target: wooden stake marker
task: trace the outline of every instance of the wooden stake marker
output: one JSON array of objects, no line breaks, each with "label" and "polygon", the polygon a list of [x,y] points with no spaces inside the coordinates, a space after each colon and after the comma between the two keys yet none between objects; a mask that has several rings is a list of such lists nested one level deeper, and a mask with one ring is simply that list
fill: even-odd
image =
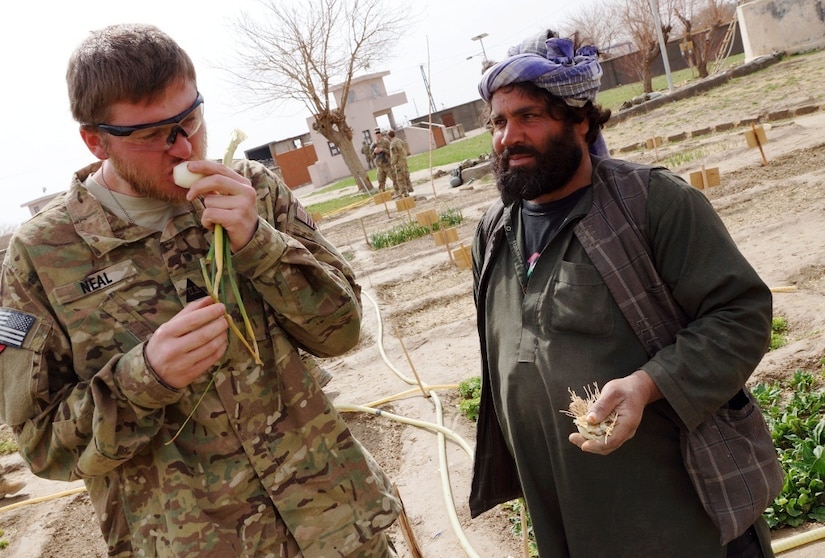
[{"label": "wooden stake marker", "polygon": [[432,235],[434,239],[436,246],[440,246],[445,245],[450,261],[455,264],[450,246],[450,242],[458,242],[458,230],[454,227],[437,231],[433,231]]},{"label": "wooden stake marker", "polygon": [[415,207],[415,199],[412,197],[406,197],[396,200],[396,209],[398,212],[405,211],[407,212],[409,220],[412,221],[410,210]]},{"label": "wooden stake marker", "polygon": [[367,233],[366,227],[365,227],[363,218],[360,218],[359,220],[364,236],[366,243],[368,246],[372,246],[369,237]]},{"label": "wooden stake marker", "polygon": [[659,136],[655,136],[646,140],[646,145],[648,149],[653,149],[661,146],[663,142],[663,138]]},{"label": "wooden stake marker", "polygon": [[648,149],[655,149],[655,160],[658,161],[659,159],[658,152],[658,148],[663,144],[663,138],[659,136],[655,136],[646,140],[646,145]]},{"label": "wooden stake marker", "polygon": [[436,246],[448,245],[451,242],[458,242],[458,233],[456,227],[452,227],[447,229],[432,232],[435,242]]},{"label": "wooden stake marker", "polygon": [[416,213],[416,220],[419,225],[426,227],[430,227],[439,221],[438,215],[435,209],[431,209]]},{"label": "wooden stake marker", "polygon": [[453,258],[456,264],[459,269],[470,269],[472,264],[471,261],[471,251],[469,247],[463,245],[463,243],[460,243],[460,247],[454,250],[453,251]]},{"label": "wooden stake marker", "polygon": [[690,173],[689,177],[690,179],[690,184],[696,188],[701,190],[707,188],[721,185],[720,174],[718,167],[707,169],[703,166],[702,166],[701,170]]},{"label": "wooden stake marker", "polygon": [[385,210],[388,218],[390,215],[388,204],[392,199],[393,192],[389,191],[385,191],[374,195],[373,198],[374,204],[377,205],[384,204]]},{"label": "wooden stake marker", "polygon": [[761,125],[757,126],[752,123],[751,126],[751,130],[745,130],[745,137],[749,148],[758,147],[763,161],[763,166],[767,166],[768,164],[763,147],[763,145],[767,143],[767,138],[764,129]]}]

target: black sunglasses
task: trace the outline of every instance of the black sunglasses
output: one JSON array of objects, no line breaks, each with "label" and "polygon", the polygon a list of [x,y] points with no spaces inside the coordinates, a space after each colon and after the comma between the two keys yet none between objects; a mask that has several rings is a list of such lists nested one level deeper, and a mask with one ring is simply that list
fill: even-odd
[{"label": "black sunglasses", "polygon": [[183,120],[205,101],[199,91],[195,100],[191,106],[179,114],[167,119],[151,123],[129,126],[122,126],[103,124],[96,125],[97,128],[113,136],[123,137],[131,135],[133,132],[150,128],[174,124],[178,124]]}]

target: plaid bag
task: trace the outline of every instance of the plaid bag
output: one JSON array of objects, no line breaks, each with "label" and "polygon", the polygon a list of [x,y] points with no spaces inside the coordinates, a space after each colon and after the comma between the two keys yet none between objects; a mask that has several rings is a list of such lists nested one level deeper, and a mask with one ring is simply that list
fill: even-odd
[{"label": "plaid bag", "polygon": [[[644,222],[651,168],[613,160],[594,158],[593,208],[576,226],[574,230],[623,314],[650,356],[674,342],[676,333],[690,321],[660,277],[652,260]],[[784,482],[784,474],[763,415],[753,396],[743,387],[729,402],[691,431],[683,430],[681,434],[683,460],[698,496],[708,514],[720,531],[720,540],[723,546],[744,533],[761,515],[781,490]],[[609,182],[621,183],[621,188],[609,188]]]},{"label": "plaid bag", "polygon": [[757,520],[780,492],[784,482],[784,473],[763,415],[756,401],[747,389],[742,388],[732,400],[690,432],[683,431],[681,435],[683,460],[687,471],[703,506],[720,531],[720,541],[723,546],[739,536]]}]

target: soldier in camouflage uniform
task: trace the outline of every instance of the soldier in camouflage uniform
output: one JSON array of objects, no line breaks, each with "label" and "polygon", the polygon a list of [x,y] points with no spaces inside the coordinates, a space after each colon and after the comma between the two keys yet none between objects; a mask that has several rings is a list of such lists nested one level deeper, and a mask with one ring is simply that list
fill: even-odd
[{"label": "soldier in camouflage uniform", "polygon": [[[166,35],[150,25],[118,25],[93,33],[73,54],[67,75],[72,110],[86,145],[99,161],[76,172],[69,190],[15,231],[0,276],[0,302],[7,327],[0,359],[0,420],[14,428],[22,455],[37,476],[67,481],[84,480],[112,557],[385,557],[396,556],[385,532],[401,510],[389,479],[354,437],[302,362],[299,347],[322,357],[341,354],[357,344],[360,327],[360,290],[347,263],[319,232],[308,214],[277,177],[257,163],[241,160],[228,167],[206,159],[202,104],[191,59]],[[229,236],[234,269],[264,365],[259,365],[227,326],[224,310],[241,322],[233,298],[218,304],[208,296],[199,262],[208,252],[214,224],[220,222]],[[191,171],[205,175],[186,190],[173,184],[172,167],[187,159]]]},{"label": "soldier in camouflage uniform", "polygon": [[389,140],[383,137],[380,128],[375,128],[375,140],[371,146],[374,156],[374,162],[377,168],[377,178],[379,185],[379,191],[385,191],[387,178],[389,175],[393,183],[393,189],[397,188],[396,184],[391,174],[392,170],[390,159],[390,144]]},{"label": "soldier in camouflage uniform", "polygon": [[397,195],[401,197],[408,197],[412,191],[407,160],[409,149],[405,141],[395,135],[394,130],[389,130],[388,134],[390,141],[390,155],[395,190]]},{"label": "soldier in camouflage uniform", "polygon": [[367,169],[371,169],[374,168],[374,157],[371,145],[365,138],[362,142],[362,146],[361,151],[364,156],[366,161]]}]

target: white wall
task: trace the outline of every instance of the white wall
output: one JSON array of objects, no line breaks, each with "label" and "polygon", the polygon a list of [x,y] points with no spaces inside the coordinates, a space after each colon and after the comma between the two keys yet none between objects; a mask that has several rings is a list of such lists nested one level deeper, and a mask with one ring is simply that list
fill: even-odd
[{"label": "white wall", "polygon": [[819,1],[809,0],[756,0],[737,6],[737,15],[743,41],[746,62],[763,55],[768,55],[775,51],[792,54],[825,46],[825,4]]}]

